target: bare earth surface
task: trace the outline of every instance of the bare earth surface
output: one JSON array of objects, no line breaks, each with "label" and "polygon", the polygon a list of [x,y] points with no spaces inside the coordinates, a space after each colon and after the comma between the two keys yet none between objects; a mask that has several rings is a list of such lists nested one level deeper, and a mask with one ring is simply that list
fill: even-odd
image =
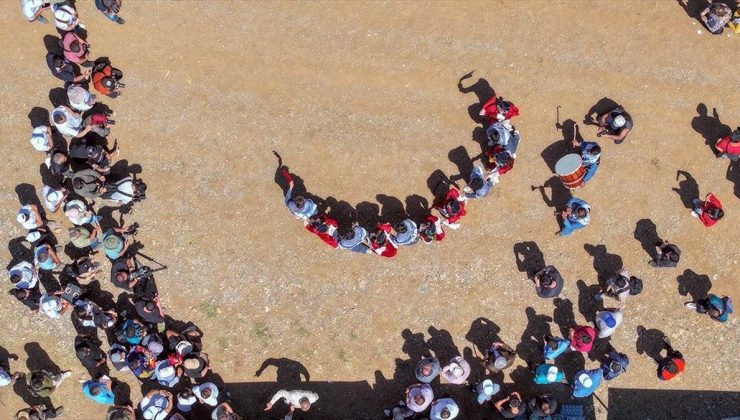
[{"label": "bare earth surface", "polygon": [[[426,346],[446,361],[457,350],[471,359],[497,337],[515,347],[523,357],[538,355],[540,335],[592,320],[597,276],[624,267],[644,279],[645,291],[625,304],[626,320],[609,342],[632,359],[628,373],[600,388],[597,394],[610,411],[595,401],[586,403],[595,418],[709,418],[740,413],[736,317],[723,325],[688,311],[682,304],[707,291],[740,299],[737,270],[740,217],[738,172],[728,181],[726,160],[717,160],[704,142],[739,124],[738,87],[739,36],[709,36],[675,1],[563,2],[525,0],[475,3],[353,2],[124,2],[125,26],[110,24],[89,1],[77,1],[95,56],[107,56],[125,73],[126,93],[120,98],[102,100],[117,112],[111,136],[122,144],[121,158],[142,166],[149,197],[124,219],[139,222],[143,252],[170,267],[156,277],[166,312],[175,319],[195,322],[205,333],[205,348],[224,382],[245,419],[267,416],[260,408],[278,388],[274,366],[255,378],[255,372],[267,358],[287,358],[303,364],[315,385],[289,385],[319,390],[322,399],[303,418],[379,418],[412,381],[410,357],[419,357]],[[457,80],[472,69],[482,96],[494,91],[517,104],[523,114],[513,121],[523,136],[514,170],[504,176],[491,197],[471,203],[461,228],[440,244],[403,249],[393,261],[332,250],[306,231],[284,208],[273,149],[314,194],[390,215],[413,194],[432,200],[427,181],[435,171],[457,176],[459,156],[478,156],[481,127],[468,112],[477,113],[478,95],[458,91]],[[15,220],[19,202],[16,186],[26,183],[40,190],[43,155],[31,149],[29,113],[34,106],[50,110],[49,90],[59,86],[44,64],[44,35],[55,33],[52,25],[26,24],[15,1],[1,1],[0,152],[7,162],[0,170],[1,226],[7,241],[25,234]],[[601,170],[586,188],[575,193],[593,206],[592,224],[569,239],[552,235],[559,229],[553,210],[535,189],[553,176],[549,165],[566,152],[555,119],[579,121],[604,96],[627,107],[636,127],[622,146],[604,139]],[[51,398],[67,409],[66,418],[103,418],[104,408],[84,399],[76,379],[87,379],[73,352],[74,330],[69,319],[56,320],[30,314],[7,294],[1,306],[2,347],[20,358],[10,366],[25,370],[30,343],[38,343],[57,366],[75,373]],[[514,244],[535,241],[548,264],[556,264],[567,281],[560,301],[538,299],[515,259]],[[664,331],[687,359],[688,369],[671,383],[658,381],[653,360],[637,351],[637,326]],[[678,169],[695,177],[702,197],[711,190],[725,203],[726,218],[709,230],[691,216],[676,191]],[[648,417],[645,408],[662,405],[658,397],[611,400],[618,388],[682,391],[722,391],[731,393],[728,407],[708,402],[690,408],[679,399]],[[658,235],[679,244],[684,252],[678,269],[652,269],[635,229],[643,218],[655,223]],[[493,418],[490,407],[478,411],[462,387],[435,386],[435,392],[450,392],[463,404],[463,418]],[[542,391],[520,367],[499,378],[529,396]],[[24,404],[9,386],[0,393],[0,417],[8,418]],[[597,367],[599,362],[571,354],[566,371]],[[131,385],[133,402],[141,400],[138,384],[121,374]],[[583,137],[594,140],[596,128],[580,124]],[[106,275],[100,283],[117,296]],[[700,103],[708,108],[708,117],[696,113]],[[285,414],[281,404],[269,415]],[[481,367],[475,362],[474,376],[481,377]]]}]

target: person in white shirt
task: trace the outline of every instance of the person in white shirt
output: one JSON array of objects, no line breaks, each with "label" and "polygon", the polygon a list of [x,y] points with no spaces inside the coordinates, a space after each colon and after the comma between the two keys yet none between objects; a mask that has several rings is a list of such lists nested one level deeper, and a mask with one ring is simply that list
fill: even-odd
[{"label": "person in white shirt", "polygon": [[452,419],[456,418],[459,413],[459,407],[453,399],[449,398],[442,398],[434,401],[431,408],[430,413],[430,420],[441,420]]},{"label": "person in white shirt", "polygon": [[48,152],[52,149],[53,145],[53,141],[52,136],[51,127],[45,126],[36,126],[32,131],[30,142],[35,150],[42,152]]},{"label": "person in white shirt", "polygon": [[47,19],[40,14],[51,6],[46,0],[22,0],[21,2],[22,12],[29,22],[37,21],[40,23],[48,23]]},{"label": "person in white shirt", "polygon": [[37,229],[45,224],[40,214],[36,205],[32,204],[28,204],[23,206],[22,206],[18,213],[17,217],[17,221],[21,224],[22,227],[29,230]]},{"label": "person in white shirt", "polygon": [[192,390],[194,395],[198,398],[199,402],[215,407],[218,403],[218,399],[219,391],[215,384],[211,382],[207,382],[202,384],[194,386]]},{"label": "person in white shirt", "polygon": [[62,31],[72,31],[78,26],[83,29],[85,29],[85,25],[79,20],[77,12],[72,6],[65,2],[63,3],[59,3],[52,5],[52,10],[54,11],[55,23],[56,27]]},{"label": "person in white shirt", "polygon": [[72,84],[67,88],[67,94],[71,107],[81,112],[91,109],[96,102],[96,95],[92,94],[86,89],[80,85]]},{"label": "person in white shirt", "polygon": [[81,114],[65,106],[61,105],[51,111],[50,118],[56,129],[63,135],[69,137],[79,138],[83,137],[91,131],[103,137],[107,137],[110,132],[107,121],[104,125],[97,125],[93,123],[93,117],[98,118],[98,114],[91,115],[83,119]]},{"label": "person in white shirt", "polygon": [[285,403],[289,405],[291,414],[296,408],[300,408],[304,412],[309,410],[312,404],[314,404],[319,398],[318,394],[309,391],[297,390],[287,391],[289,390],[279,390],[266,405],[264,411],[269,411],[278,400],[282,398]]},{"label": "person in white shirt", "polygon": [[10,279],[16,289],[33,289],[38,284],[38,274],[34,266],[29,262],[23,261],[10,268],[9,273]]},{"label": "person in white shirt", "polygon": [[53,213],[57,211],[65,202],[68,194],[68,192],[64,187],[58,190],[46,185],[42,186],[42,200],[45,208],[49,211]]},{"label": "person in white shirt", "polygon": [[622,323],[623,318],[623,314],[620,310],[617,309],[613,310],[597,311],[595,322],[597,328],[599,332],[598,335],[599,338],[605,338],[611,336],[619,325]]}]

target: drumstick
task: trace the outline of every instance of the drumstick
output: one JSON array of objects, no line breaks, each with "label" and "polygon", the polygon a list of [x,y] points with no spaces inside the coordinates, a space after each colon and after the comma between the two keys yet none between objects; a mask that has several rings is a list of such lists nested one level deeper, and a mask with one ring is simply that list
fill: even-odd
[{"label": "drumstick", "polygon": [[562,107],[558,105],[556,109],[556,116],[557,114],[556,121],[556,130],[557,132],[559,125],[560,127],[559,114],[559,109]]}]

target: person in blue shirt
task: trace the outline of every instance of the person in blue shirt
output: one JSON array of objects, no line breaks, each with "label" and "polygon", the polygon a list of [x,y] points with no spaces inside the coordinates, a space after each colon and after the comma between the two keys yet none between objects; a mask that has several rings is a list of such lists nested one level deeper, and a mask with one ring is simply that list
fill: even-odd
[{"label": "person in blue shirt", "polygon": [[584,398],[593,394],[600,385],[604,378],[602,368],[596,368],[598,369],[585,370],[578,372],[575,376],[573,387],[573,397],[578,398]]},{"label": "person in blue shirt", "polygon": [[584,141],[579,143],[574,139],[573,144],[576,149],[579,149],[582,160],[582,164],[586,169],[587,171],[583,179],[584,185],[591,180],[596,173],[598,169],[600,161],[601,147],[595,142]]},{"label": "person in blue shirt", "polygon": [[499,181],[499,176],[498,172],[494,171],[488,173],[481,167],[476,165],[473,169],[467,186],[462,189],[466,198],[470,199],[481,198],[489,195],[492,189]]},{"label": "person in blue shirt", "polygon": [[292,194],[295,183],[286,167],[282,167],[282,174],[288,183],[288,189],[285,195],[285,204],[294,216],[298,219],[307,220],[317,214],[318,207],[317,204],[312,200],[301,195],[297,195],[293,196]]},{"label": "person in blue shirt", "polygon": [[114,404],[115,396],[112,391],[112,380],[104,375],[97,380],[89,380],[83,383],[83,393],[87,398],[99,403],[109,405]]},{"label": "person in blue shirt", "polygon": [[615,350],[612,350],[606,358],[602,362],[601,367],[603,374],[605,380],[611,380],[617,377],[626,371],[629,364],[629,357],[625,354],[619,353]]},{"label": "person in blue shirt", "polygon": [[393,235],[391,235],[391,239],[397,244],[407,246],[416,244],[420,238],[418,232],[418,226],[413,220],[409,219],[405,219],[398,223],[394,228],[396,233]]},{"label": "person in blue shirt", "polygon": [[133,241],[133,236],[129,234],[129,229],[127,228],[120,228],[108,229],[103,235],[103,239],[102,239],[104,251],[107,257],[112,261],[114,261],[124,255]]},{"label": "person in blue shirt", "polygon": [[51,271],[55,269],[61,265],[61,262],[58,257],[53,246],[45,243],[36,247],[34,251],[35,265],[38,269]]},{"label": "person in blue shirt", "polygon": [[348,250],[354,252],[366,254],[372,252],[367,241],[368,234],[367,230],[355,223],[351,229],[341,228],[343,229],[338,229],[334,232],[334,236],[338,243],[339,248]]},{"label": "person in blue shirt", "polygon": [[564,353],[569,349],[570,345],[570,340],[564,338],[545,335],[544,338],[545,342],[543,351],[545,360],[553,360]]},{"label": "person in blue shirt", "polygon": [[559,369],[554,365],[545,363],[540,365],[535,369],[534,374],[534,382],[538,384],[550,384],[558,382],[566,383],[565,376],[564,372]]},{"label": "person in blue shirt", "polygon": [[583,200],[573,196],[566,204],[566,210],[561,213],[563,220],[563,227],[559,234],[561,236],[570,236],[577,230],[586,227],[590,222],[590,213],[591,209],[590,205]]}]

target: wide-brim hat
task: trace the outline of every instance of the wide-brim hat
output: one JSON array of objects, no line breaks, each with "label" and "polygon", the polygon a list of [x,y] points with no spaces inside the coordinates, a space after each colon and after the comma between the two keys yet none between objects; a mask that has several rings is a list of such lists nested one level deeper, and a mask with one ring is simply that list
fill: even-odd
[{"label": "wide-brim hat", "polygon": [[103,242],[104,249],[108,251],[120,251],[123,247],[123,239],[116,235],[108,235]]}]

